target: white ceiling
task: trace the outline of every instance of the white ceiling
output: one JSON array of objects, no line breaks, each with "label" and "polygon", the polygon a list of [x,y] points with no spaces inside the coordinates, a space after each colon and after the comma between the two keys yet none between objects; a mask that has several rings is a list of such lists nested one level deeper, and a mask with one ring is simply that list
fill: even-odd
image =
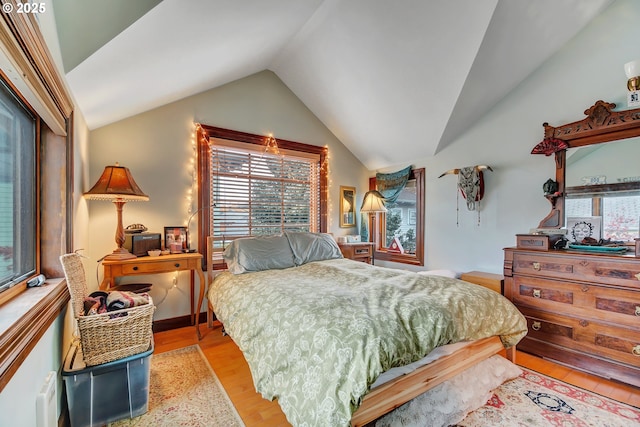
[{"label": "white ceiling", "polygon": [[[67,73],[68,83],[91,130],[267,69],[274,72],[319,119],[371,170],[432,156],[454,140],[563,45],[614,0],[207,0],[166,0],[149,2],[151,9],[103,45],[90,50],[87,57]],[[84,40],[90,41],[91,27],[76,28],[71,24],[78,11],[71,0],[60,1],[55,10],[63,59]],[[109,28],[109,21],[102,20],[100,26]]]}]

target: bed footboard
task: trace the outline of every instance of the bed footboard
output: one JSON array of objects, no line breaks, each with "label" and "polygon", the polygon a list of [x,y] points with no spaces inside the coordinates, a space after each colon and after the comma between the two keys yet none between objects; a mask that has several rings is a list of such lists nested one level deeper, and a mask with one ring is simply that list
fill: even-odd
[{"label": "bed footboard", "polygon": [[[363,426],[398,407],[439,384],[449,379],[471,366],[504,350],[504,347],[499,337],[495,336],[478,340],[450,355],[440,358],[433,362],[419,368],[414,371],[374,388],[364,399],[362,404],[354,414],[351,421],[352,426]],[[509,349],[506,356],[511,360],[509,356]],[[512,355],[515,359],[515,348]]]}]

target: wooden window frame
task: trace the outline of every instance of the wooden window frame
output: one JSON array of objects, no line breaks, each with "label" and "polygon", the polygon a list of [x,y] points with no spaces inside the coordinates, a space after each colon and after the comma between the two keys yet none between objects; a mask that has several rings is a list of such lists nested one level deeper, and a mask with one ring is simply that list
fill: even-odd
[{"label": "wooden window frame", "polygon": [[[14,90],[47,126],[40,129],[40,152],[39,171],[41,184],[39,200],[41,204],[38,238],[40,248],[38,253],[40,269],[47,277],[61,277],[62,270],[58,259],[61,251],[70,251],[72,246],[73,178],[73,103],[65,88],[64,81],[60,75],[47,47],[34,14],[5,13],[0,20],[0,42],[9,63],[8,67],[14,71],[8,79]],[[0,393],[9,382],[41,338],[66,307],[70,299],[65,280],[57,280],[50,284],[46,293],[34,297],[26,290],[26,283],[22,283],[2,293],[5,305],[29,306],[26,313],[2,305],[3,314],[19,313],[10,325],[0,332]],[[15,6],[16,0],[7,0]]]},{"label": "wooden window frame", "polygon": [[[375,242],[375,259],[419,266],[424,266],[424,236],[425,232],[424,228],[425,222],[425,168],[412,169],[409,180],[415,180],[416,184],[416,254],[402,254],[389,252],[380,244],[383,240],[382,230],[384,230],[383,224],[386,224],[385,213],[375,214],[375,221],[373,217],[369,217],[370,241]],[[372,176],[369,180],[369,190],[376,190],[376,178]]]},{"label": "wooden window frame", "polygon": [[[207,245],[208,230],[210,230],[210,213],[207,207],[211,206],[210,193],[210,161],[209,138],[217,138],[264,146],[266,136],[221,128],[199,123],[196,130],[197,146],[197,182],[198,192],[197,196],[198,204],[197,208],[198,212],[198,250],[203,256],[203,269],[207,268],[206,261],[209,255]],[[328,184],[327,157],[328,151],[327,147],[318,146],[282,139],[277,139],[278,148],[316,154],[320,155],[320,215],[319,224],[320,232],[327,232],[328,205]]]}]

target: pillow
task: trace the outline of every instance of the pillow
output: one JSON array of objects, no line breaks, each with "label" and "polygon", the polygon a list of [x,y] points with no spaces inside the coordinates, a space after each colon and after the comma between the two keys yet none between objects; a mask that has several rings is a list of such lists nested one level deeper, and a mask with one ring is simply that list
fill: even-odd
[{"label": "pillow", "polygon": [[296,232],[290,232],[288,230],[285,234],[288,240],[294,256],[294,261],[297,266],[302,265],[308,262],[343,258],[342,254],[335,240],[330,234],[322,233]]},{"label": "pillow", "polygon": [[290,246],[287,237],[281,235],[277,236],[262,236],[236,239],[224,250],[223,257],[231,273],[236,274],[266,270],[271,269],[283,269],[295,266],[293,253]]}]

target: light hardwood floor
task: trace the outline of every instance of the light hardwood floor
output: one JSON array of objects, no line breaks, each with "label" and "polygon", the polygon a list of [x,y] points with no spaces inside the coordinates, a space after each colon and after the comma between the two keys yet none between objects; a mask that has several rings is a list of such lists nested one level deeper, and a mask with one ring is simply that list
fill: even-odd
[{"label": "light hardwood floor", "polygon": [[[199,344],[238,412],[247,427],[290,426],[277,403],[264,399],[255,391],[249,369],[241,352],[229,337],[222,335],[219,323],[215,321],[213,329],[207,329],[205,325],[201,325],[202,340],[198,341],[193,327],[181,328],[154,334],[155,346],[155,354],[195,344]],[[640,407],[640,389],[635,387],[603,379],[550,362],[522,352],[517,352],[517,363],[524,367],[557,379],[631,405]]]}]

